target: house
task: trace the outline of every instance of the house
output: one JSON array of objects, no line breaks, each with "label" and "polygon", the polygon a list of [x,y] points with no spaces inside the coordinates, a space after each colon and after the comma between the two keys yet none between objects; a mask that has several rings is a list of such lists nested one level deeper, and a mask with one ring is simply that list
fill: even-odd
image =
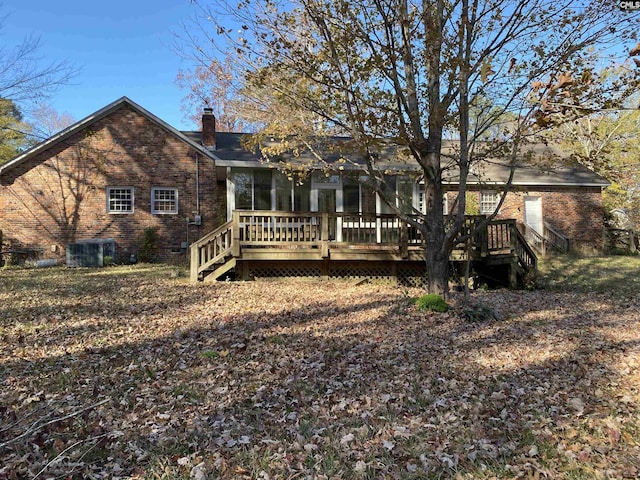
[{"label": "house", "polygon": [[[213,113],[206,108],[202,118],[202,132],[180,132],[125,96],[39,144],[0,167],[0,229],[13,245],[36,252],[40,258],[63,258],[68,245],[90,239],[114,239],[116,262],[150,258],[165,261],[190,259],[198,265],[194,279],[214,270],[217,276],[234,269],[246,276],[317,274],[335,276],[362,273],[385,277],[403,267],[415,272],[423,268],[419,235],[392,215],[386,205],[366,183],[356,167],[342,166],[332,171],[313,171],[301,176],[281,173],[273,163],[264,162],[260,153],[243,148],[243,134],[216,132]],[[601,190],[608,182],[582,167],[571,165],[546,171],[526,166],[516,171],[511,192],[506,196],[497,218],[514,226],[509,246],[515,245],[515,224],[535,247],[588,244],[601,248],[604,234]],[[484,172],[475,172],[470,178],[471,204],[475,204],[480,215],[494,210],[507,172],[499,165],[489,165]],[[419,179],[405,163],[394,165],[394,152],[386,152],[389,172],[397,167],[397,175],[390,175],[388,185],[400,201],[420,211],[425,204]],[[445,204],[451,206],[454,200],[453,191],[447,193]],[[356,243],[367,247],[355,252]],[[448,179],[453,190],[457,180]],[[404,249],[397,245],[404,239]]]}]

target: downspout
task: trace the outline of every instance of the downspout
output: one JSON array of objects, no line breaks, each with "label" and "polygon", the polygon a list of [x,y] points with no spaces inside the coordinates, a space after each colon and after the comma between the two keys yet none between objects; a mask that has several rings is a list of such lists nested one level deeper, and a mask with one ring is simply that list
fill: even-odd
[{"label": "downspout", "polygon": [[200,205],[199,172],[199,156],[197,152],[196,153],[196,173],[195,177],[196,185],[196,214],[200,216]]},{"label": "downspout", "polygon": [[[200,216],[200,199],[199,176],[199,156],[197,152],[195,152],[196,168],[195,174],[196,200],[196,208],[195,215]],[[187,248],[186,250],[188,259],[190,257],[189,242],[190,238],[190,231],[189,233],[191,223],[188,215],[186,218],[186,242]],[[199,236],[199,226],[194,217],[194,223],[198,228],[198,238]]]}]

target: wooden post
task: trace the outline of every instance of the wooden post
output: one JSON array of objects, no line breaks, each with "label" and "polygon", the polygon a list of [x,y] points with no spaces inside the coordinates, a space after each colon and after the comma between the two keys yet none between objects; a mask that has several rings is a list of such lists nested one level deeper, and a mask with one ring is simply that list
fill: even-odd
[{"label": "wooden post", "polygon": [[324,258],[328,257],[329,230],[329,217],[328,213],[322,213],[321,218],[322,225],[321,226],[321,256]]},{"label": "wooden post", "polygon": [[517,258],[511,260],[509,267],[509,288],[512,289],[517,289],[518,287],[518,280],[517,276],[518,270],[518,263]]},{"label": "wooden post", "polygon": [[249,262],[247,261],[243,261],[241,262],[242,266],[242,279],[243,281],[247,281],[251,280],[250,275],[249,266]]},{"label": "wooden post", "polygon": [[397,262],[392,262],[390,267],[391,273],[391,282],[396,286],[400,284],[399,278],[398,277],[398,273]]},{"label": "wooden post", "polygon": [[402,259],[408,259],[408,225],[405,221],[401,223],[400,240],[400,245],[399,243],[400,250],[400,254]]},{"label": "wooden post", "polygon": [[[629,236],[630,250],[633,253],[637,252],[636,251],[636,246],[634,232],[633,230],[629,230],[628,233]],[[1,231],[0,233],[0,241],[1,239]],[[0,244],[1,246],[1,241]]]},{"label": "wooden post", "polygon": [[[321,268],[321,279],[324,280],[328,280],[329,278],[329,260],[326,258],[324,258],[320,266]],[[322,243],[326,244],[326,241]]]},{"label": "wooden post", "polygon": [[199,247],[196,242],[190,246],[190,280],[193,282],[197,282],[199,278]]},{"label": "wooden post", "polygon": [[231,247],[233,257],[240,257],[240,229],[239,212],[234,210],[233,214],[232,233]]},{"label": "wooden post", "polygon": [[515,221],[509,223],[510,246],[511,254],[513,255],[517,255],[517,230]]},{"label": "wooden post", "polygon": [[328,241],[329,239],[329,218],[328,213],[322,213],[321,218],[322,225],[321,226],[321,240],[324,241]]},{"label": "wooden post", "polygon": [[487,224],[484,228],[480,233],[481,245],[480,250],[480,254],[483,258],[489,255],[489,232],[490,224]]}]

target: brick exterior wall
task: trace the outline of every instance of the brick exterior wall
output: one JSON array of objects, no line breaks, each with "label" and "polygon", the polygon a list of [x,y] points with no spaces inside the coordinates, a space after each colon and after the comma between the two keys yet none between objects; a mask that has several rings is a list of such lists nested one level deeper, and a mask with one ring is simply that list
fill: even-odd
[{"label": "brick exterior wall", "polygon": [[[25,246],[42,249],[42,258],[64,258],[67,244],[80,240],[96,238],[114,238],[116,243],[116,261],[127,261],[132,254],[139,255],[145,229],[152,227],[157,230],[158,238],[154,255],[158,260],[186,259],[188,253],[180,247],[187,239],[187,216],[192,222],[198,207],[202,218],[202,226],[189,226],[189,243],[214,229],[225,215],[226,209],[217,182],[214,162],[174,135],[124,103],[116,110],[87,128],[4,174],[0,180],[0,227],[7,241]],[[106,187],[134,187],[134,214],[107,214]],[[177,188],[179,201],[178,214],[151,215],[151,191],[153,187]],[[199,179],[199,203],[197,198],[196,178]]]},{"label": "brick exterior wall", "polygon": [[[558,231],[568,237],[572,249],[590,248],[600,250],[604,249],[605,228],[601,189],[597,187],[530,187],[530,190],[516,189],[508,193],[497,217],[503,219],[516,219],[518,223],[524,223],[524,210],[525,196],[541,197],[543,221],[547,222]],[[449,205],[453,204],[455,196],[454,192],[447,192]],[[477,197],[478,205],[480,192],[472,192]]]}]

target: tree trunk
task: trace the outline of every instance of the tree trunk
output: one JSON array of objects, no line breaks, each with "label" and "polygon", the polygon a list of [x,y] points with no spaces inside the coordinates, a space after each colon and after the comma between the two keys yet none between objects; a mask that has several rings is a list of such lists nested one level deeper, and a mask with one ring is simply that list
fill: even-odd
[{"label": "tree trunk", "polygon": [[427,284],[427,289],[429,293],[436,294],[446,297],[448,293],[449,261],[447,255],[443,255],[441,249],[437,248],[430,248],[432,245],[428,245],[426,254]]},{"label": "tree trunk", "polygon": [[429,173],[431,174],[425,184],[425,196],[427,200],[427,212],[425,216],[426,238],[426,254],[427,288],[429,293],[436,294],[446,297],[448,290],[449,268],[449,253],[446,245],[443,206],[443,197],[442,184],[438,169]]}]

